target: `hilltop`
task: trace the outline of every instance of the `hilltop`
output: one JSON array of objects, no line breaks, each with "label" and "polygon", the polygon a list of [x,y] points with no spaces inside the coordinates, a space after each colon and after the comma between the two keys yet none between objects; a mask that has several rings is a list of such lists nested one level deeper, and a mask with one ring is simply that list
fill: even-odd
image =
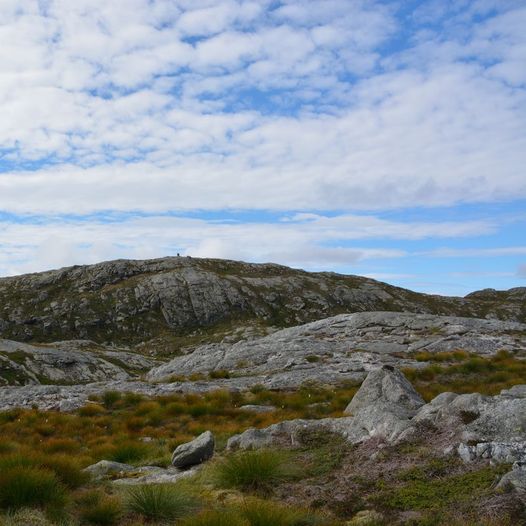
[{"label": "hilltop", "polygon": [[264,336],[268,327],[283,328],[317,320],[343,313],[370,311],[395,311],[496,319],[526,322],[526,288],[517,288],[501,292],[486,290],[473,293],[463,298],[422,294],[363,277],[330,273],[312,273],[274,264],[255,264],[226,260],[183,257],[169,257],[155,260],[119,260],[84,266],[78,266],[0,279],[0,336],[9,340],[32,342],[49,342],[80,339],[116,345],[136,345],[154,340],[157,353],[165,349],[170,353],[189,344],[218,341],[244,327]]}]

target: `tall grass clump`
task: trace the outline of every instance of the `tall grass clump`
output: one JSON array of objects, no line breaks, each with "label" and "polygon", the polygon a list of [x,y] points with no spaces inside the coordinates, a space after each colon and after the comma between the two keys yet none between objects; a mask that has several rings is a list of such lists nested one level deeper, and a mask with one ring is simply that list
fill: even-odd
[{"label": "tall grass clump", "polygon": [[82,522],[92,525],[101,526],[113,526],[118,524],[123,512],[123,508],[121,500],[114,496],[107,496],[99,491],[95,490],[86,493],[78,500],[79,508],[79,516]]},{"label": "tall grass clump", "polygon": [[111,460],[122,463],[133,463],[144,459],[150,452],[149,446],[143,443],[131,441],[124,441],[117,444],[111,456]]},{"label": "tall grass clump", "polygon": [[73,489],[78,488],[89,480],[89,475],[81,470],[80,465],[76,459],[73,459],[66,455],[39,455],[35,453],[21,454],[21,452],[0,457],[0,472],[12,468],[19,468],[23,467],[41,469],[52,472],[58,479],[63,484],[67,487]]},{"label": "tall grass clump", "polygon": [[196,498],[176,485],[170,484],[151,484],[147,485],[139,485],[132,487],[127,491],[126,498],[126,504],[129,511],[141,515],[147,519],[156,521],[165,520],[173,520],[182,518],[198,508],[198,502]]},{"label": "tall grass clump", "polygon": [[282,452],[269,450],[255,450],[234,453],[217,464],[215,471],[216,482],[220,487],[233,488],[249,491],[268,491],[275,484],[294,477],[295,473],[289,457]]},{"label": "tall grass clump", "polygon": [[0,508],[6,510],[15,510],[27,507],[39,507],[48,508],[56,510],[63,508],[66,503],[66,495],[64,487],[59,481],[55,474],[44,469],[27,466],[14,466],[0,471]]}]

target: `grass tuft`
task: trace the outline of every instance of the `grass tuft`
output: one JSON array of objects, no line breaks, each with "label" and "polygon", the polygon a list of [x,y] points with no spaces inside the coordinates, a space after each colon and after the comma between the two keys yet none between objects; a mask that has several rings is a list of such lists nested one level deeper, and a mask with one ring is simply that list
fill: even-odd
[{"label": "grass tuft", "polygon": [[199,504],[196,498],[176,485],[172,484],[152,484],[132,486],[127,492],[126,497],[127,508],[130,512],[136,513],[150,520],[158,521],[165,520],[173,520],[182,518],[198,508]]},{"label": "grass tuft", "polygon": [[268,450],[254,450],[237,452],[225,458],[216,465],[215,476],[217,484],[221,487],[234,488],[253,492],[270,490],[273,485],[292,478],[296,475],[290,461],[289,456],[280,451]]},{"label": "grass tuft", "polygon": [[96,490],[85,493],[79,500],[79,517],[83,523],[99,526],[112,526],[118,524],[119,520],[123,513],[123,508],[121,500],[114,496],[107,496],[99,491]]},{"label": "grass tuft", "polygon": [[60,509],[64,507],[66,503],[66,494],[64,488],[56,476],[52,472],[39,468],[24,466],[14,466],[0,471],[0,508],[6,510],[15,510],[27,507],[43,507],[56,509]]}]

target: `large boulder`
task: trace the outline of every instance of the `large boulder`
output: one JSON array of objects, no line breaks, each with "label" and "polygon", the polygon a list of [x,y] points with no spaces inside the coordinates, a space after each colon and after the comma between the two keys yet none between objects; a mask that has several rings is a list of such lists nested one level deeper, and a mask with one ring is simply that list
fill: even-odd
[{"label": "large boulder", "polygon": [[355,415],[374,406],[403,418],[412,418],[425,403],[424,401],[404,375],[397,369],[388,365],[386,365],[369,373],[360,388],[346,408],[344,413]]},{"label": "large boulder", "polygon": [[512,470],[504,475],[501,479],[497,486],[498,489],[506,490],[510,489],[514,490],[518,492],[522,498],[526,499],[526,462],[515,462],[512,467]]},{"label": "large boulder", "polygon": [[345,414],[352,414],[353,418],[347,434],[350,441],[356,443],[373,436],[380,437],[392,442],[402,435],[411,425],[411,419],[425,403],[421,397],[401,372],[391,366],[384,366],[369,374],[356,394],[345,410]]},{"label": "large boulder", "polygon": [[379,437],[389,441],[394,441],[411,426],[411,418],[425,402],[400,371],[390,366],[385,366],[370,373],[346,409],[346,413],[353,415],[341,418],[329,418],[318,420],[296,420],[280,422],[263,429],[249,429],[242,434],[233,436],[228,442],[228,449],[255,449],[278,444],[292,446],[298,445],[298,435],[304,432],[320,429],[341,435],[351,443],[359,443],[371,437]]},{"label": "large boulder", "polygon": [[174,451],[172,455],[172,466],[179,468],[188,468],[199,464],[211,458],[214,454],[215,442],[213,434],[209,431],[206,431],[193,440],[187,443],[179,445]]}]

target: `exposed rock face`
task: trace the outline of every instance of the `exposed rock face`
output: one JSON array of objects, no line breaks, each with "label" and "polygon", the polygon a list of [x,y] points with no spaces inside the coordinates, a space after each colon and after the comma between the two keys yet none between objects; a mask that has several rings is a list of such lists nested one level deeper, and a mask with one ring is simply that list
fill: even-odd
[{"label": "exposed rock face", "polygon": [[59,342],[54,344],[37,346],[6,340],[0,340],[0,385],[47,384],[81,384],[106,380],[125,380],[130,378],[130,372],[136,372],[150,368],[156,361],[134,353],[123,351],[111,351],[91,342]]},{"label": "exposed rock face", "polygon": [[[322,429],[339,434],[355,445],[374,436],[391,443],[398,442],[416,435],[425,424],[450,445],[447,450],[456,451],[466,463],[478,459],[487,459],[493,462],[516,462],[522,471],[526,457],[526,385],[517,386],[496,396],[483,396],[479,394],[459,395],[443,393],[426,405],[404,376],[393,368],[385,366],[370,373],[349,405],[349,410],[354,416],[316,420],[293,420],[274,424],[264,429],[250,429],[231,438],[226,446],[230,449],[254,449],[278,444],[294,446],[300,443],[298,438],[303,431]],[[508,476],[520,485],[524,475],[521,471]]]},{"label": "exposed rock face", "polygon": [[85,472],[90,474],[91,478],[95,480],[100,480],[108,476],[113,475],[121,476],[126,473],[134,471],[135,467],[131,465],[123,463],[105,460],[102,460],[98,462],[89,466],[84,469]]},{"label": "exposed rock face", "polygon": [[[90,395],[100,394],[107,390],[131,391],[153,396],[175,393],[202,393],[218,389],[245,390],[257,384],[270,389],[296,389],[308,380],[332,386],[342,381],[362,382],[368,372],[384,365],[400,367],[424,367],[429,363],[415,360],[414,352],[420,351],[435,352],[460,348],[481,355],[490,355],[504,348],[518,356],[524,356],[526,348],[526,325],[510,322],[385,312],[342,315],[297,327],[282,330],[263,338],[246,342],[199,347],[193,354],[176,358],[168,363],[153,369],[147,374],[150,383],[135,379],[113,380],[83,385],[59,386],[31,386],[3,388],[0,394],[0,409],[37,405],[43,409],[72,410],[84,404]],[[92,351],[96,356],[114,364],[142,366],[148,361],[142,355],[99,347]],[[443,404],[457,395],[442,395],[422,409],[419,419],[427,418],[441,410]],[[69,353],[76,349],[84,353],[89,349],[77,342],[63,342],[55,345]],[[206,379],[206,374],[217,369],[229,369],[230,378]],[[167,382],[173,375],[186,376],[197,372],[203,373],[203,380],[187,381],[180,378]],[[509,394],[514,398],[519,396],[518,387]]]},{"label": "exposed rock face", "polygon": [[210,459],[214,455],[215,442],[213,434],[209,431],[206,431],[191,441],[187,443],[179,445],[174,451],[172,455],[172,466],[179,468],[188,468],[200,464],[205,461]]},{"label": "exposed rock face", "polygon": [[511,489],[516,491],[526,498],[526,462],[515,462],[512,467],[511,471],[504,475],[497,486],[497,488],[506,490]]},{"label": "exposed rock face", "polygon": [[264,448],[276,445],[288,447],[296,447],[302,443],[302,435],[307,432],[322,430],[340,434],[348,437],[347,433],[352,421],[352,417],[345,417],[341,418],[329,418],[314,420],[298,419],[280,422],[263,429],[250,428],[242,433],[233,436],[227,441],[227,450],[248,450]]},{"label": "exposed rock face", "polygon": [[346,380],[365,376],[366,372],[383,364],[399,367],[422,366],[410,356],[419,351],[437,352],[461,349],[481,355],[491,355],[502,349],[517,352],[526,352],[526,325],[512,322],[404,313],[382,312],[366,312],[350,314],[344,314],[299,326],[285,329],[256,340],[231,344],[215,344],[198,347],[192,354],[175,358],[168,363],[153,369],[148,373],[147,378],[152,381],[162,381],[174,375],[186,376],[197,372],[206,373],[216,370],[234,371],[237,376],[258,375],[307,379],[323,381],[327,378]]},{"label": "exposed rock face", "polygon": [[423,295],[365,278],[325,273],[309,273],[271,264],[259,265],[229,261],[177,257],[145,261],[118,260],[89,266],[67,268],[35,274],[0,279],[0,336],[19,341],[28,340],[46,342],[69,339],[92,339],[99,342],[124,342],[128,344],[165,336],[168,332],[182,334],[197,327],[209,327],[224,321],[258,319],[269,325],[293,325],[345,312],[389,310],[486,317],[526,321],[523,289],[513,289],[507,293],[473,295],[465,299]]}]

